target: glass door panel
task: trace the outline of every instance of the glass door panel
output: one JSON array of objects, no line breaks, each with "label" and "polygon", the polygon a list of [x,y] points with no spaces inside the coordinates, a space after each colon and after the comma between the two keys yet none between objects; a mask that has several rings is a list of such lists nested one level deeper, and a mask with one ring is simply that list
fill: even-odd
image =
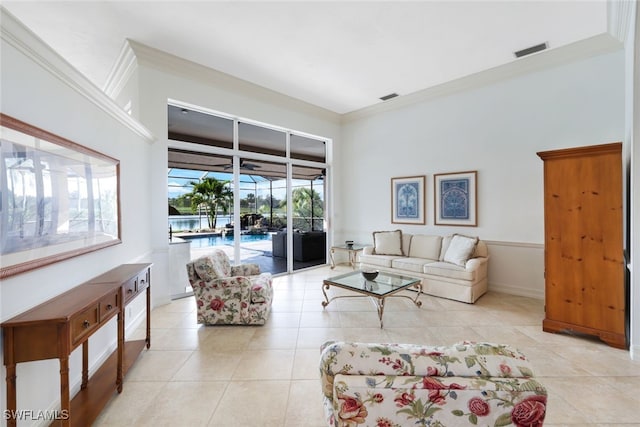
[{"label": "glass door panel", "polygon": [[325,196],[324,187],[325,169],[294,165],[292,169],[292,197],[293,233],[293,269],[295,270],[312,266],[326,264],[326,256],[327,252],[326,245],[325,208]]},{"label": "glass door panel", "polygon": [[281,237],[287,235],[281,230],[286,229],[286,165],[282,163],[277,163],[251,159],[240,158],[239,192],[240,202],[240,217],[241,231],[240,250],[241,262],[259,264],[262,272],[281,273],[287,271],[287,261],[286,240]]}]

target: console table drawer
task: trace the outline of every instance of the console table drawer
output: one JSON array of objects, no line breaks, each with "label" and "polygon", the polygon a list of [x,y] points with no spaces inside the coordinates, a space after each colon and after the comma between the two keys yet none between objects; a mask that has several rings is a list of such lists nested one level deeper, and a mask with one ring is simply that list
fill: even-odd
[{"label": "console table drawer", "polygon": [[136,277],[134,278],[129,280],[123,285],[124,291],[124,298],[127,303],[130,299],[131,299],[137,295],[137,284],[138,278]]},{"label": "console table drawer", "polygon": [[77,344],[84,337],[88,335],[98,326],[99,320],[99,304],[96,304],[72,317],[70,322],[71,332],[71,341],[73,345]]},{"label": "console table drawer", "polygon": [[137,292],[140,292],[146,289],[149,285],[149,269],[146,269],[145,271],[138,275],[137,280]]},{"label": "console table drawer", "polygon": [[113,315],[117,314],[120,305],[118,301],[119,300],[118,291],[102,299],[99,303],[100,317],[100,323],[108,319]]},{"label": "console table drawer", "polygon": [[133,278],[127,281],[124,285],[124,294],[125,302],[129,302],[132,298],[136,297],[139,293],[145,290],[149,285],[149,270],[145,268],[145,270]]}]

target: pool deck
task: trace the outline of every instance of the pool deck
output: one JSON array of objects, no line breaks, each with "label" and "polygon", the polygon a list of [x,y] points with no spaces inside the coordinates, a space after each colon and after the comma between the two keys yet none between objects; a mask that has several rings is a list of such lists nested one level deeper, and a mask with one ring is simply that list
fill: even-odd
[{"label": "pool deck", "polygon": [[[259,264],[262,272],[270,272],[274,274],[286,273],[287,269],[286,262],[286,258],[272,257],[272,241],[268,239],[240,243],[240,258],[242,263],[254,263]],[[228,244],[225,244],[213,246],[198,248],[191,247],[190,252],[192,260],[211,252],[213,248],[223,250],[232,261],[234,258],[234,246],[232,241]],[[310,262],[300,262],[294,261],[293,269],[296,270],[308,267],[326,264],[326,259],[322,259]],[[177,238],[195,236],[201,237],[213,235],[222,235],[218,233],[208,232],[210,233],[180,233],[172,235]]]}]

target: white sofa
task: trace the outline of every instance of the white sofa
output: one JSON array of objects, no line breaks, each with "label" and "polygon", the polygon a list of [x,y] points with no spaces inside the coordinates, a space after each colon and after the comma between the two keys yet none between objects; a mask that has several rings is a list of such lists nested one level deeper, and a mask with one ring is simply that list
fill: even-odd
[{"label": "white sofa", "polygon": [[364,248],[360,256],[361,269],[372,269],[421,278],[424,293],[434,296],[446,298],[468,303],[473,303],[488,290],[487,274],[489,254],[486,243],[477,238],[457,234],[446,236],[411,234],[404,233],[400,230],[393,231],[382,231],[373,233],[374,244]]}]

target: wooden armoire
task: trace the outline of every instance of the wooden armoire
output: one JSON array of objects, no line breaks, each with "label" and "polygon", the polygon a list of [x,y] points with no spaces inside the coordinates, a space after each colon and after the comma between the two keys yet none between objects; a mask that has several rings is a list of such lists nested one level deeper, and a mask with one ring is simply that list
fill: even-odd
[{"label": "wooden armoire", "polygon": [[623,242],[623,202],[622,143],[612,143],[600,145],[556,150],[536,153],[544,162],[545,286],[545,317],[543,321],[543,330],[549,332],[576,332],[596,336],[613,347],[627,348],[626,329],[626,311],[625,266]]}]

